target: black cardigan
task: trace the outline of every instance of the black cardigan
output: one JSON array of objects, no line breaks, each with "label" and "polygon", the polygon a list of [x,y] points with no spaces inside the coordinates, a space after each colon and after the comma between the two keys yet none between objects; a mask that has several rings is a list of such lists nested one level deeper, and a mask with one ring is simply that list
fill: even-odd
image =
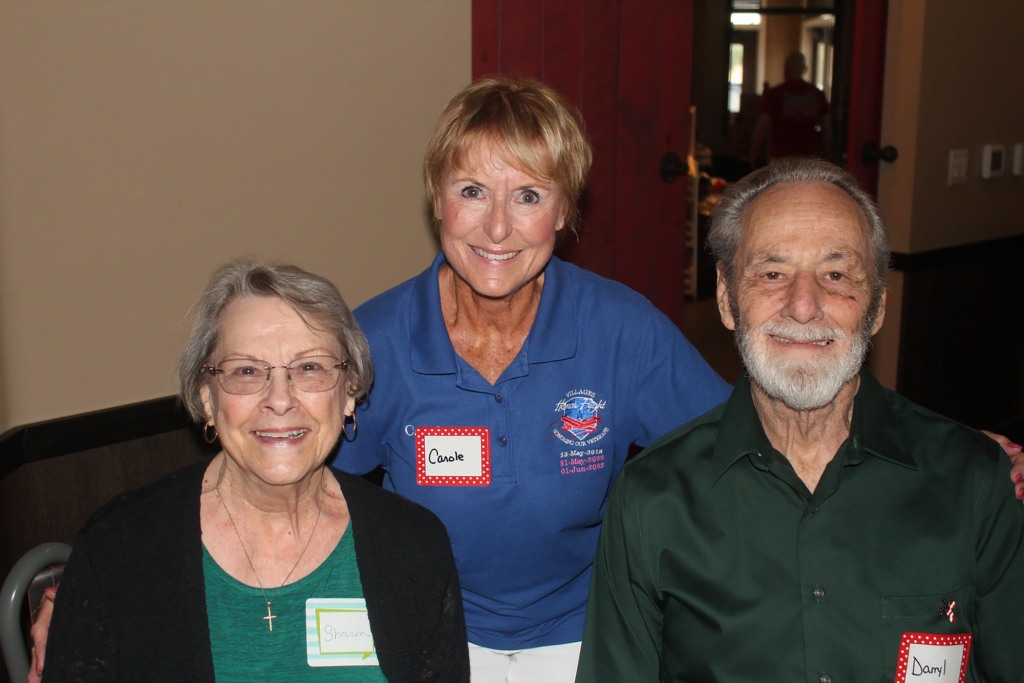
[{"label": "black cardigan", "polygon": [[[214,681],[203,575],[199,496],[206,462],[180,471],[142,489],[119,496],[95,513],[80,531],[61,584],[49,635],[44,675],[46,681]],[[464,620],[457,575],[446,532],[440,521],[426,509],[351,475],[333,470],[350,510],[357,561],[381,669],[389,681],[469,681],[469,668]]]}]

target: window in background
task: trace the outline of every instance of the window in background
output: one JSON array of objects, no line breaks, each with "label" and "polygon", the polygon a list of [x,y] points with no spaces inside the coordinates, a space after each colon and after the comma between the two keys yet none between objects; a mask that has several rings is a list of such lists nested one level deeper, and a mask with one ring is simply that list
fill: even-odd
[{"label": "window in background", "polygon": [[729,45],[728,98],[728,111],[732,114],[738,113],[740,109],[740,104],[743,82],[743,69],[744,47],[742,43],[733,43]]}]

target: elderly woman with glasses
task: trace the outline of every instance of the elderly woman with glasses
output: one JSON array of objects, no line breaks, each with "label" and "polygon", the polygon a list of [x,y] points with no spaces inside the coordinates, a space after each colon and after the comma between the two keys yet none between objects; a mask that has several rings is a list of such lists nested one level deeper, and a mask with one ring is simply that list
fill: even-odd
[{"label": "elderly woman with glasses", "polygon": [[294,267],[232,263],[217,271],[206,289],[179,368],[181,400],[211,442],[219,438],[221,450],[213,459],[114,500],[94,515],[79,534],[55,606],[45,662],[46,680],[220,680],[467,681],[468,671],[465,629],[455,567],[445,529],[431,512],[355,477],[330,469],[324,463],[344,435],[356,430],[355,406],[367,393],[373,373],[366,339],[335,287],[329,281]]}]

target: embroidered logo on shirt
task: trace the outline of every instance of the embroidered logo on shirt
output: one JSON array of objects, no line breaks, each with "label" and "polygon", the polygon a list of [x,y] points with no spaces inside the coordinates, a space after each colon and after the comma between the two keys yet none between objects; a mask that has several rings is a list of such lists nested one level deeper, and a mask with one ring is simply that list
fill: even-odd
[{"label": "embroidered logo on shirt", "polygon": [[575,475],[597,471],[606,468],[604,447],[594,445],[609,433],[609,427],[603,425],[600,411],[606,408],[607,402],[598,398],[594,390],[576,389],[566,393],[565,397],[557,402],[555,409],[561,416],[552,429],[552,435],[568,447],[559,453],[558,466],[560,475]]},{"label": "embroidered logo on shirt", "polygon": [[556,411],[562,412],[562,430],[571,434],[578,440],[586,439],[600,427],[601,420],[598,411],[606,407],[606,401],[596,401],[594,392],[582,390],[571,392],[556,405]]},{"label": "embroidered logo on shirt", "polygon": [[608,427],[602,425],[602,419],[599,412],[607,407],[607,401],[598,399],[595,392],[583,389],[569,391],[563,399],[559,400],[555,407],[556,412],[561,413],[561,421],[554,431],[554,435],[565,444],[575,446],[592,444],[604,437],[609,431]]}]

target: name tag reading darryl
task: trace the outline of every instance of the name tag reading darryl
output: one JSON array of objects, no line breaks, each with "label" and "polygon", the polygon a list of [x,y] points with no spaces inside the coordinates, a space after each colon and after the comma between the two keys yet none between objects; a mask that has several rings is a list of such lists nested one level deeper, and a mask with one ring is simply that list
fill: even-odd
[{"label": "name tag reading darryl", "polygon": [[928,681],[936,683],[965,683],[972,640],[972,634],[955,634],[947,635],[907,632],[902,634],[895,678],[895,683],[908,683],[912,681]]},{"label": "name tag reading darryl", "polygon": [[417,484],[421,486],[488,486],[491,481],[491,468],[489,448],[489,430],[484,427],[416,427],[416,454]]}]

